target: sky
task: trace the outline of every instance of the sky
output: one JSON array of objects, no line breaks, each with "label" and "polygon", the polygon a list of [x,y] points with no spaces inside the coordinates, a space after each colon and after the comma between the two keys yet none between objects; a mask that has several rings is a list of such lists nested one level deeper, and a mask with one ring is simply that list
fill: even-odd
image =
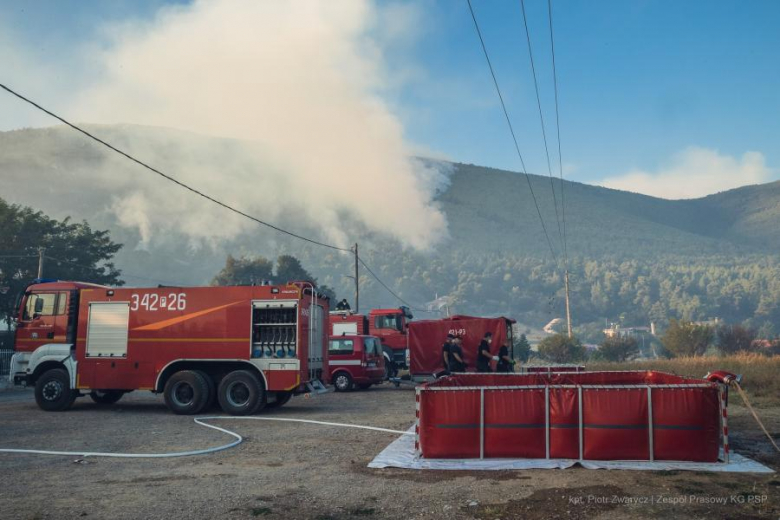
[{"label": "sky", "polygon": [[[780,102],[780,30],[780,1],[553,0],[553,11],[564,175],[567,179],[670,198],[693,198],[739,186],[780,180]],[[413,153],[515,171],[520,167],[465,0],[368,2],[373,15],[359,18],[372,49],[382,61],[381,82],[368,84],[402,127],[403,135]],[[101,78],[101,63],[128,22],[141,32],[167,11],[190,9],[189,2],[86,0],[78,2],[23,2],[0,0],[0,14],[0,81],[74,120],[83,121],[85,116],[75,112]],[[519,0],[472,0],[529,172],[548,174]],[[546,0],[525,0],[553,169],[557,175],[557,149],[547,6]],[[4,93],[0,97],[0,130],[49,125],[53,122]],[[163,67],[155,72],[160,81],[166,81]],[[331,2],[332,10],[340,10],[340,2]]]}]

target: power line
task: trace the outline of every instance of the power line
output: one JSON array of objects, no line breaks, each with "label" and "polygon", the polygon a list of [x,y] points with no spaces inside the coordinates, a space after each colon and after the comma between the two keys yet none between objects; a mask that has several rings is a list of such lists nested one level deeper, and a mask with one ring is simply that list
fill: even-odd
[{"label": "power line", "polygon": [[531,68],[534,84],[537,104],[541,128],[550,183],[554,205],[557,225],[562,249],[564,249],[564,244],[560,218],[559,216],[557,199],[554,184],[546,131],[541,103],[538,83],[532,49],[532,46],[524,2],[526,0],[520,0],[521,7]]},{"label": "power line", "polygon": [[[228,210],[262,225],[282,233],[316,245],[343,252],[351,252],[351,249],[344,248],[314,240],[286,230],[252,216],[212,197],[168,175],[123,151],[54,113],[22,95],[3,84],[0,84],[3,89],[68,126],[117,153],[173,183],[194,193]],[[379,283],[401,302],[410,307],[412,307],[394,292],[359,258],[360,261]],[[129,275],[126,276],[154,281],[147,278]]]},{"label": "power line", "polygon": [[470,0],[467,0],[468,7],[487,63],[489,68],[490,72],[512,139],[522,167],[522,172],[528,184],[529,189],[540,220],[541,225],[554,261],[557,265],[557,256],[555,252],[544,222],[540,208],[529,177],[527,173],[523,158],[519,148],[518,142],[497,80],[489,55]]},{"label": "power line", "polygon": [[561,201],[561,218],[563,226],[564,261],[564,265],[568,267],[567,240],[565,213],[564,184],[562,166],[562,159],[560,131],[559,112],[558,89],[557,71],[556,67],[553,24],[552,9],[552,0],[548,0],[548,12],[550,39],[554,88],[555,110],[558,151]]},{"label": "power line", "polygon": [[293,237],[300,239],[313,244],[329,248],[335,250],[349,252],[349,250],[317,241],[286,230],[252,216],[212,197],[182,182],[171,176],[166,174],[95,136],[83,129],[48,110],[4,85],[0,84],[3,89],[70,127],[119,154],[173,183],[194,193],[226,209],[249,219],[257,223]]},{"label": "power line", "polygon": [[[159,284],[169,285],[176,286],[186,286],[186,284],[183,284],[166,281],[135,275],[129,273],[121,272],[119,276],[133,278],[155,282]],[[104,268],[107,266],[89,266],[77,263],[72,261],[54,257],[47,255],[43,255],[49,259],[58,262],[66,263],[74,266],[92,270],[98,268]]]},{"label": "power line", "polygon": [[397,299],[407,306],[411,308],[413,306],[407,302],[399,296],[382,281],[371,269],[362,258],[358,257],[359,262],[363,265],[366,269],[385,289]]}]

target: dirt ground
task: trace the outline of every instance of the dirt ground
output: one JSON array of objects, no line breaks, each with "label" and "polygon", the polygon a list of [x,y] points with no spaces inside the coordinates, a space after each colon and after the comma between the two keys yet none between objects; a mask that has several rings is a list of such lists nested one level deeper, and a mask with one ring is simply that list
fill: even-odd
[{"label": "dirt ground", "polygon": [[[397,436],[387,433],[313,425],[278,422],[222,420],[217,425],[239,432],[246,440],[235,448],[210,455],[169,459],[121,459],[31,455],[0,454],[0,515],[3,519],[68,518],[249,518],[344,519],[467,518],[490,519],[527,518],[780,518],[780,476],[671,471],[648,472],[571,469],[492,472],[424,471],[367,468],[368,462]],[[68,413],[47,413],[37,410],[31,391],[0,391],[0,447],[131,452],[167,452],[214,446],[230,441],[229,436],[194,424],[191,417],[175,416],[166,410],[161,397],[144,392],[128,395],[115,406],[101,407],[82,397]],[[397,389],[387,385],[366,391],[293,399],[286,407],[263,415],[353,423],[405,430],[414,420],[414,391],[410,388]],[[730,406],[730,430],[733,449],[779,470],[780,460],[745,408]],[[772,432],[780,432],[780,407],[761,407],[760,412]]]}]

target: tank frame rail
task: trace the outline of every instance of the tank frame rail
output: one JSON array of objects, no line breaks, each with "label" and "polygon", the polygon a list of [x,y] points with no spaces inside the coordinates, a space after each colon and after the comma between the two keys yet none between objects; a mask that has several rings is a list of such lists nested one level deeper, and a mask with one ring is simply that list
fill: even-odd
[{"label": "tank frame rail", "polygon": [[480,391],[479,427],[480,459],[485,459],[485,390],[545,390],[545,459],[550,460],[550,389],[577,389],[578,405],[578,417],[579,461],[587,461],[584,457],[584,429],[583,390],[616,389],[646,389],[648,413],[648,421],[649,461],[653,462],[655,458],[653,440],[654,426],[652,404],[652,389],[683,388],[712,388],[714,384],[718,386],[719,421],[720,425],[720,448],[722,455],[715,464],[728,464],[730,451],[728,440],[727,413],[727,386],[719,383],[685,383],[686,384],[622,385],[588,385],[564,384],[509,386],[482,386],[438,387],[420,386],[416,387],[415,449],[416,457],[422,457],[422,451],[420,445],[420,405],[422,392],[453,391]]}]

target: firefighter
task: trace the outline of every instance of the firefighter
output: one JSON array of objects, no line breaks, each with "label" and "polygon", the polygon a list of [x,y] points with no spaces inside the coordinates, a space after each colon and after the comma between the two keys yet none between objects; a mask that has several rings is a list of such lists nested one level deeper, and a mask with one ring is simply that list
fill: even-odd
[{"label": "firefighter", "polygon": [[496,371],[502,373],[514,372],[514,366],[516,362],[509,356],[509,339],[500,347],[497,359],[497,364]]},{"label": "firefighter", "polygon": [[491,368],[490,363],[494,356],[490,352],[490,346],[492,339],[492,332],[487,332],[484,336],[478,348],[477,359],[477,371],[480,372],[487,373],[491,372]]},{"label": "firefighter", "polygon": [[336,308],[337,311],[347,311],[351,310],[351,308],[349,304],[346,299],[347,298],[343,298],[340,302],[337,303]]},{"label": "firefighter", "polygon": [[449,350],[449,368],[451,372],[466,372],[466,364],[463,358],[463,353],[461,345],[463,339],[459,336],[455,336]]},{"label": "firefighter", "polygon": [[454,339],[454,335],[448,334],[442,348],[442,357],[444,368],[444,374],[447,375],[450,373],[450,348]]}]

